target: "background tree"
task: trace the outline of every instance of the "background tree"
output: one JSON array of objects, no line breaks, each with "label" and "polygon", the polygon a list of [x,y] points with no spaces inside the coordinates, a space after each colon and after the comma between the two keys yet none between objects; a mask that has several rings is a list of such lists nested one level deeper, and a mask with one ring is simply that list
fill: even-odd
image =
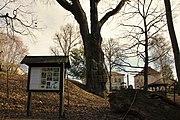
[{"label": "background tree", "polygon": [[5,72],[7,68],[7,67],[12,71],[10,72],[15,72],[16,68],[19,67],[20,63],[20,62],[24,57],[24,56],[28,54],[28,51],[27,46],[25,46],[21,40],[17,37],[13,37],[15,38],[13,40],[9,38],[10,37],[6,34],[1,33],[0,35],[1,37],[1,49],[2,53],[1,55],[2,67]]},{"label": "background tree", "polygon": [[71,68],[68,70],[68,74],[75,78],[83,80],[85,76],[84,58],[83,56],[84,52],[82,47],[78,48],[81,44],[81,37],[79,31],[76,27],[71,24],[66,24],[65,26],[61,26],[60,31],[60,32],[55,33],[54,42],[56,46],[50,47],[50,50],[52,54],[57,55],[63,54],[70,57],[71,64]]},{"label": "background tree", "polygon": [[160,70],[159,71],[163,74],[162,75],[164,82],[165,80],[174,79],[173,74],[172,67],[172,63],[174,63],[174,61],[172,55],[172,47],[170,46],[168,41],[160,35],[156,35],[155,38],[154,36],[150,42],[150,53],[151,55],[149,56],[153,59],[151,59],[156,68]]},{"label": "background tree", "polygon": [[[11,41],[12,40],[16,39],[17,34],[24,35],[29,35],[30,37],[34,37],[33,31],[38,29],[37,26],[37,20],[34,16],[33,12],[29,12],[32,11],[32,10],[30,6],[34,1],[13,0],[12,0],[4,0],[0,1],[0,31],[1,37],[3,36],[4,38],[4,35],[10,37]],[[4,51],[0,50],[1,54],[0,52],[1,59],[4,59],[2,54],[3,54]],[[0,68],[2,71],[2,62],[4,61],[0,60]],[[5,40],[0,38],[1,39],[0,41],[3,42],[2,40]]]},{"label": "background tree", "polygon": [[136,56],[140,58],[137,58],[144,62],[144,90],[147,90],[148,88],[148,66],[151,61],[152,61],[149,56],[149,47],[150,39],[156,35],[157,33],[162,31],[163,30],[162,28],[166,25],[165,22],[164,15],[165,17],[165,12],[162,7],[159,6],[160,2],[161,1],[147,0],[136,0],[134,1],[129,3],[129,9],[125,10],[124,15],[124,17],[134,21],[135,22],[130,22],[134,24],[130,24],[129,25],[130,21],[124,21],[121,25],[126,26],[124,27],[129,27],[132,29],[128,31],[124,37],[127,39],[128,38],[131,40],[127,46],[127,50],[129,51],[131,57],[133,53],[135,57]]},{"label": "background tree", "polygon": [[17,72],[17,70],[20,66],[20,62],[24,57],[24,56],[28,54],[28,52],[27,48],[23,43],[18,37],[13,37],[13,40],[9,38],[12,38],[10,37],[6,34],[0,34],[2,39],[1,44],[2,42],[1,47],[2,52],[3,50],[1,59],[2,61],[2,68],[4,72],[5,70],[7,77],[7,97],[9,97],[9,73],[13,74]]},{"label": "background tree", "polygon": [[172,13],[170,0],[164,0],[164,3],[166,12],[166,16],[167,22],[169,33],[171,40],[171,42],[173,50],[175,62],[176,71],[178,80],[178,94],[180,94],[180,66],[179,68],[180,64],[180,55],[179,48],[175,32],[172,18]]},{"label": "background tree", "polygon": [[3,50],[2,52],[3,41],[3,37],[1,33],[0,34],[0,71],[2,71],[2,54]]},{"label": "background tree", "polygon": [[71,51],[75,46],[76,48],[79,43],[80,45],[81,39],[80,34],[78,30],[77,31],[76,27],[71,24],[66,24],[65,26],[61,26],[60,31],[60,32],[55,33],[54,42],[56,46],[52,47],[50,47],[51,54],[52,52],[55,55],[60,55],[62,52],[65,56],[69,56],[69,55]]},{"label": "background tree", "polygon": [[174,80],[173,72],[172,69],[169,64],[167,64],[163,66],[161,70],[162,75],[163,79],[163,81],[170,80]]},{"label": "background tree", "polygon": [[108,8],[107,7],[108,12],[104,14],[103,18],[99,18],[98,9],[98,5],[101,0],[90,0],[90,23],[88,23],[87,15],[81,4],[82,3],[78,0],[74,1],[64,0],[56,0],[63,8],[72,13],[80,28],[80,32],[83,40],[84,49],[86,60],[86,74],[87,86],[90,91],[102,96],[105,89],[105,85],[107,80],[107,71],[105,67],[104,58],[104,54],[101,48],[102,40],[101,33],[101,29],[105,22],[112,16],[119,12],[124,5],[127,0],[121,0],[120,2],[116,2],[117,4],[112,8],[108,10]]},{"label": "background tree", "polygon": [[73,48],[70,54],[71,64],[71,68],[69,70],[70,75],[76,78],[81,80],[85,83],[86,83],[85,78],[85,73],[86,75],[85,71],[86,67],[85,69],[85,64],[84,51],[82,47],[78,48]]},{"label": "background tree", "polygon": [[109,88],[110,92],[112,89],[111,78],[111,74],[112,70],[116,68],[121,65],[122,62],[125,58],[125,54],[124,56],[121,48],[121,47],[117,41],[118,40],[116,40],[112,38],[109,39],[103,42],[102,47],[102,48],[104,52],[105,58],[108,68],[109,72],[108,71],[109,81],[109,86],[110,84]]},{"label": "background tree", "polygon": [[153,37],[151,39],[149,47],[150,56],[151,60],[155,66],[156,68],[157,69],[162,70],[163,66],[167,65],[169,64],[170,66],[173,62],[174,64],[174,61],[172,57],[172,48],[169,44],[169,41],[168,41],[163,37],[160,35],[158,34]]}]

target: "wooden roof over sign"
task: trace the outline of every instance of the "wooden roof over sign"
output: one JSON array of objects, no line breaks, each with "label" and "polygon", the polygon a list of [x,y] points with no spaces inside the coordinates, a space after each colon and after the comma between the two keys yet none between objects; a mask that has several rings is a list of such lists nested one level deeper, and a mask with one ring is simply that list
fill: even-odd
[{"label": "wooden roof over sign", "polygon": [[70,66],[69,57],[67,56],[25,56],[23,60],[22,59],[21,64],[25,64],[29,66],[33,65],[42,64],[60,64],[65,63],[67,68],[71,67]]}]

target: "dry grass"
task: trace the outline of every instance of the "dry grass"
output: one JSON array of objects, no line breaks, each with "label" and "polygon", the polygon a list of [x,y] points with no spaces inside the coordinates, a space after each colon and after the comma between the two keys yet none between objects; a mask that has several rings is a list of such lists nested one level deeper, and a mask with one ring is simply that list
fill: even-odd
[{"label": "dry grass", "polygon": [[[27,118],[26,114],[27,94],[26,89],[27,79],[26,77],[18,76],[11,76],[9,82],[9,98],[7,98],[6,91],[6,79],[5,75],[1,75],[0,78],[0,115],[1,119],[53,119],[59,119],[59,94],[57,93],[32,93],[32,102],[31,117]],[[103,119],[101,120],[110,119],[115,119],[118,117],[113,115],[115,114],[110,112],[108,101],[103,98],[99,97],[84,90],[75,85],[71,82],[70,81],[67,87],[67,81],[65,81],[65,118],[68,120],[77,119],[77,120],[81,119],[83,120],[87,119],[89,120],[93,119],[94,120],[98,120]]]},{"label": "dry grass", "polygon": [[[24,76],[18,76],[12,75],[10,76],[9,85],[9,98],[7,98],[6,89],[6,76],[2,74],[0,74],[0,119],[4,120],[5,119],[22,120],[26,119],[27,120],[35,119],[39,120],[50,119],[54,120],[59,119],[59,94],[57,93],[32,93],[32,103],[31,116],[29,117],[26,116],[27,94],[26,90],[27,78]],[[105,99],[97,96],[82,89],[71,82],[68,82],[68,87],[67,85],[67,81],[65,81],[65,116],[64,120],[121,120],[122,116],[121,114],[112,113],[110,110],[108,101]],[[126,117],[127,120],[131,120],[135,119],[131,116]],[[180,97],[178,97],[176,101],[180,102]],[[69,98],[69,103],[68,101]]]}]

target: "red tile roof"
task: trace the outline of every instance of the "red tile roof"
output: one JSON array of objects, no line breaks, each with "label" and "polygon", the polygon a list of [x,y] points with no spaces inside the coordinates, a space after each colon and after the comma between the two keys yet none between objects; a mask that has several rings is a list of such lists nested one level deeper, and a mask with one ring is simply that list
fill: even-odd
[{"label": "red tile roof", "polygon": [[[148,67],[148,75],[159,75],[161,73],[155,70],[150,67]],[[143,75],[144,73],[144,69],[137,74],[134,76]]]},{"label": "red tile roof", "polygon": [[111,72],[111,75],[114,76],[124,76],[126,74],[122,74],[117,72]]}]

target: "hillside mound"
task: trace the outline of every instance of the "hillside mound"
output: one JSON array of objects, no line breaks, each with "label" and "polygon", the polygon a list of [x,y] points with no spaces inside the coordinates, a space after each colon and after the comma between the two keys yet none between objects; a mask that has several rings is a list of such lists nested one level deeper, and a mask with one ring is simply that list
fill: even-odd
[{"label": "hillside mound", "polygon": [[142,90],[122,90],[116,93],[113,93],[109,95],[110,106],[112,111],[123,114],[127,114],[125,113],[131,114],[138,119],[143,120],[179,120],[180,118],[180,105],[179,105],[174,102],[170,100],[164,96],[163,95],[152,92],[146,92]]},{"label": "hillside mound", "polygon": [[[59,118],[59,94],[57,93],[50,93],[44,92],[32,93],[32,101],[31,115],[28,119],[26,115],[27,95],[26,89],[27,83],[27,76],[10,75],[9,78],[8,86],[9,90],[9,98],[7,98],[7,82],[6,75],[4,74],[0,74],[0,119],[27,120],[34,119],[43,120],[47,119],[50,120],[58,120]],[[132,120],[140,120],[135,116],[137,115],[129,114],[125,115],[124,113],[115,113],[111,112],[108,100],[105,99],[88,92],[84,90],[84,86],[79,83],[74,82],[65,80],[65,116],[66,117],[61,119],[65,120],[119,120]],[[163,107],[161,106],[156,106],[159,107]],[[130,95],[133,96],[135,95]],[[165,114],[167,113],[162,113]]]},{"label": "hillside mound", "polygon": [[[1,81],[0,88],[0,116],[2,119],[54,119],[52,120],[60,118],[59,117],[59,95],[58,93],[40,92],[36,93],[32,93],[32,101],[31,116],[28,118],[26,116],[27,94],[26,89],[27,81],[27,77],[23,76],[10,75],[9,78],[8,86],[9,90],[9,98],[7,98],[7,82],[6,75],[4,74],[0,74],[0,83]],[[103,98],[99,97],[84,90],[77,86],[71,82],[66,80],[65,83],[65,118],[70,120],[81,119],[90,119],[88,120],[95,119],[105,119],[107,116],[106,112],[110,112],[108,101]],[[111,114],[108,115],[111,116]]]}]

